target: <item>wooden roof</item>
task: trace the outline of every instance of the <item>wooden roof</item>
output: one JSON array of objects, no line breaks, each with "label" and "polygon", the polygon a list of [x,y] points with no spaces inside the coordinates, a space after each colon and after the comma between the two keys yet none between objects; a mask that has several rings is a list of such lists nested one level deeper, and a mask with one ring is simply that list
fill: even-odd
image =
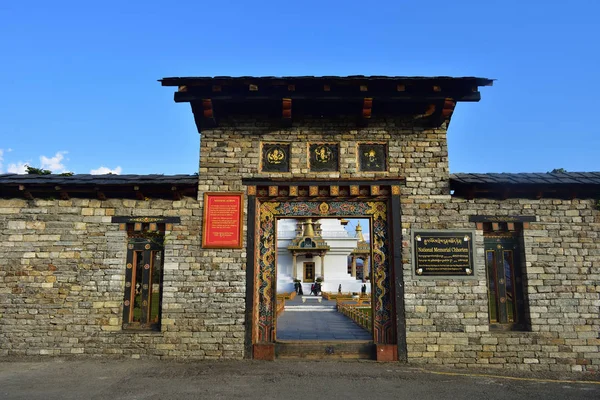
[{"label": "wooden roof", "polygon": [[71,197],[84,198],[97,198],[103,200],[110,198],[128,198],[137,199],[156,198],[179,199],[184,196],[197,197],[198,176],[194,175],[99,175],[79,174],[70,176],[53,174],[49,175],[22,174],[2,174],[0,178],[0,198],[54,198],[67,199]]},{"label": "wooden roof", "polygon": [[[0,198],[54,198],[67,199],[71,197],[104,199],[113,198],[125,198],[138,199],[155,198],[178,199],[184,196],[197,197],[198,175],[93,175],[81,174],[69,176],[55,175],[38,175],[0,174]],[[566,173],[459,173],[450,175],[450,187],[454,196],[469,198],[483,197],[504,199],[509,198],[589,198],[600,199],[600,172],[570,172]],[[261,184],[249,180],[246,184]],[[311,182],[321,185],[327,181]]]},{"label": "wooden roof", "polygon": [[450,187],[455,196],[469,198],[483,197],[504,199],[509,198],[590,198],[600,199],[600,172],[562,172],[558,173],[487,173],[483,174],[467,173],[450,174]]},{"label": "wooden roof", "polygon": [[174,96],[175,102],[190,102],[198,130],[219,127],[219,122],[231,116],[261,116],[263,120],[278,121],[284,126],[290,126],[297,117],[310,116],[333,116],[354,117],[358,125],[366,125],[373,116],[400,116],[411,118],[415,125],[438,126],[450,119],[457,102],[465,101],[474,102],[481,100],[479,86],[492,86],[493,80],[485,78],[469,77],[350,76],[344,77],[337,76],[257,77],[223,77],[172,77],[159,80],[163,86],[178,86]]}]

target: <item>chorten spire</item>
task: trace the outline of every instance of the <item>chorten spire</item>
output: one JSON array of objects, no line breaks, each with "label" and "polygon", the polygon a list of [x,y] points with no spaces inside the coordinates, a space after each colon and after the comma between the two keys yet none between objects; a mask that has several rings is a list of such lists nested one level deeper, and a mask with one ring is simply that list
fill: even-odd
[{"label": "chorten spire", "polygon": [[314,228],[313,226],[313,222],[311,218],[308,218],[306,222],[304,224],[304,232],[303,236],[311,238],[315,236]]},{"label": "chorten spire", "polygon": [[365,240],[362,232],[362,228],[360,224],[360,222],[359,221],[356,227],[355,232],[356,232],[355,237],[359,239],[359,242],[364,242]]}]

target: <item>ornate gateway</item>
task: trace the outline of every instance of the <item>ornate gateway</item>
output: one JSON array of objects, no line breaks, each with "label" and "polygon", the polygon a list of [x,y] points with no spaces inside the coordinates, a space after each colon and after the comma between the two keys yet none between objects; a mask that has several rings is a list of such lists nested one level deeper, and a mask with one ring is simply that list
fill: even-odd
[{"label": "ornate gateway", "polygon": [[[255,358],[270,358],[257,353],[257,348],[269,348],[276,342],[276,282],[277,220],[281,218],[321,218],[325,217],[348,218],[369,218],[372,229],[371,241],[373,246],[372,273],[372,299],[373,325],[372,340],[376,347],[392,346],[395,354],[398,350],[396,346],[400,343],[404,343],[404,331],[399,339],[396,312],[397,307],[395,294],[396,268],[402,268],[392,253],[392,203],[399,200],[398,191],[392,190],[393,186],[379,186],[375,188],[359,184],[358,196],[349,196],[350,183],[337,187],[318,187],[317,193],[324,194],[313,199],[305,197],[291,198],[286,194],[291,192],[286,185],[270,186],[248,186],[249,202],[249,249],[253,241],[254,255],[247,266],[253,270],[253,291],[251,341]],[[292,192],[305,192],[304,186],[299,189]],[[336,195],[340,193],[345,194],[344,198]],[[252,219],[252,210],[256,210]],[[397,231],[397,239],[401,240]]]}]

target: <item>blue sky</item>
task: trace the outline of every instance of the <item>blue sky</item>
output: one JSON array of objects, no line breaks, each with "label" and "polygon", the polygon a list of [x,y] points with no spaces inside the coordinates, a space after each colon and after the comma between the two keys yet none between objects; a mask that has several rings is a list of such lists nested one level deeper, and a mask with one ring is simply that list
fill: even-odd
[{"label": "blue sky", "polygon": [[450,172],[545,172],[557,167],[573,171],[600,171],[600,129],[595,117],[600,109],[598,72],[600,61],[599,0],[410,1],[253,1],[101,1],[0,1],[0,73],[2,80],[0,95],[0,173],[10,171],[25,163],[59,172],[89,173],[102,167],[125,174],[188,173],[197,172],[199,140],[189,105],[173,103],[173,88],[161,87],[156,79],[173,76],[256,75],[355,75],[478,76],[497,79],[493,87],[482,88],[482,102],[458,104],[449,131]]}]

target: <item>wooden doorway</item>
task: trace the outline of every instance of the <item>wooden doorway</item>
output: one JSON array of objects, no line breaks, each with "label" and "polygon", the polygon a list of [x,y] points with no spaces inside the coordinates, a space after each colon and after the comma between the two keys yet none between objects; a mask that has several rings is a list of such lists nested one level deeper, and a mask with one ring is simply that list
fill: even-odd
[{"label": "wooden doorway", "polygon": [[[404,313],[404,296],[402,274],[400,204],[400,189],[388,187],[383,193],[380,186],[368,189],[358,186],[357,197],[336,198],[323,196],[318,199],[311,199],[304,196],[310,192],[304,188],[275,186],[264,189],[248,188],[248,247],[255,250],[249,258],[247,282],[253,296],[246,299],[248,326],[246,333],[247,354],[256,359],[275,359],[276,328],[277,254],[278,238],[276,230],[277,220],[283,218],[367,218],[371,221],[372,267],[372,346],[377,349],[374,356],[381,361],[406,360],[406,343]],[[269,193],[289,193],[298,189],[298,198],[289,198],[284,195],[276,199],[269,198]],[[347,197],[350,193],[350,187],[342,188]]]},{"label": "wooden doorway", "polygon": [[303,281],[306,282],[314,282],[315,278],[315,263],[313,262],[304,262],[303,267]]}]

